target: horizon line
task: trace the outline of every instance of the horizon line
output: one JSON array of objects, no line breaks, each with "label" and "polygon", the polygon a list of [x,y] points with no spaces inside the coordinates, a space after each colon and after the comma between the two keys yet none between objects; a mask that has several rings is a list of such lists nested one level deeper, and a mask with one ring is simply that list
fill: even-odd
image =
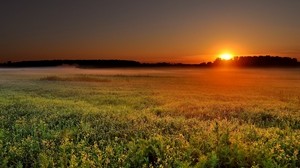
[{"label": "horizon line", "polygon": [[[153,61],[147,62],[139,61],[132,59],[43,59],[29,60],[11,61],[9,60],[5,62],[0,62],[0,64],[18,63],[25,62],[32,62],[51,61],[97,61],[132,61],[137,62],[143,64],[156,64],[161,63],[176,64],[195,65],[205,63],[213,62],[218,59],[222,59],[220,57],[216,57],[214,61],[204,61],[196,63],[191,63],[175,62],[161,61],[151,62]],[[276,55],[235,55],[237,56],[233,56],[230,60],[226,60],[229,61],[235,59],[233,58],[244,57],[272,57],[287,58],[296,59],[298,63],[298,59],[295,57],[284,56]]]}]

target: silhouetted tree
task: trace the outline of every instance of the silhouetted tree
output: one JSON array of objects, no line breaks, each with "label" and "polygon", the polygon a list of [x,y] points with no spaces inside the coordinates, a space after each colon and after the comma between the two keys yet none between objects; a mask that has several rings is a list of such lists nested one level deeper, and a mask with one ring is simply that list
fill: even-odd
[{"label": "silhouetted tree", "polygon": [[164,62],[154,63],[141,63],[136,61],[128,60],[49,60],[31,61],[27,61],[13,62],[9,61],[5,63],[0,64],[0,67],[51,67],[67,65],[75,66],[81,68],[105,68],[128,67],[200,67],[220,67],[224,66],[247,67],[296,67],[296,66],[300,67],[300,63],[298,62],[296,58],[284,57],[272,56],[266,55],[268,56],[239,56],[235,57],[231,60],[224,60],[217,58],[213,63],[211,62],[196,64],[171,63]]},{"label": "silhouetted tree", "polygon": [[299,66],[299,64],[296,58],[284,57],[275,56],[271,56],[267,55],[268,56],[237,56],[230,60],[223,60],[219,58],[216,59],[213,64],[215,65],[213,66],[221,66],[228,65],[238,67],[294,67]]}]

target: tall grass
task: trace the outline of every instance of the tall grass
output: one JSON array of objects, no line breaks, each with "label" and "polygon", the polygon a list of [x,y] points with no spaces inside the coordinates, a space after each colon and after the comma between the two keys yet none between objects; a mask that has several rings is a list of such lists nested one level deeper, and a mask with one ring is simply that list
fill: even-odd
[{"label": "tall grass", "polygon": [[137,79],[136,75],[115,75],[107,76],[90,74],[82,75],[67,74],[61,75],[51,74],[47,76],[42,74],[36,75],[0,74],[7,80],[1,84],[0,93],[0,167],[300,167],[300,98],[300,78],[298,74],[287,71],[241,71],[210,71],[204,70],[183,72],[173,71],[167,71],[168,76],[140,75]]}]

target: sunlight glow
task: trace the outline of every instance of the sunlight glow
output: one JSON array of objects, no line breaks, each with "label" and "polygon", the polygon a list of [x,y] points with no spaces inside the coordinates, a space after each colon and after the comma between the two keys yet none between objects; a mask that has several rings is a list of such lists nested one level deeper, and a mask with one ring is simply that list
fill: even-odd
[{"label": "sunlight glow", "polygon": [[233,55],[229,53],[224,53],[220,55],[219,58],[223,60],[229,60],[233,58]]}]

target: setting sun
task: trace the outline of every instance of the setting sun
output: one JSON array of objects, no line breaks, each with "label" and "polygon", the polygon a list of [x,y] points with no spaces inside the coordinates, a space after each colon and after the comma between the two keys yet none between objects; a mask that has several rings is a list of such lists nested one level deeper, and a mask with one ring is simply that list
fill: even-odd
[{"label": "setting sun", "polygon": [[219,58],[223,60],[229,60],[233,58],[233,55],[229,53],[224,53],[220,55]]}]

